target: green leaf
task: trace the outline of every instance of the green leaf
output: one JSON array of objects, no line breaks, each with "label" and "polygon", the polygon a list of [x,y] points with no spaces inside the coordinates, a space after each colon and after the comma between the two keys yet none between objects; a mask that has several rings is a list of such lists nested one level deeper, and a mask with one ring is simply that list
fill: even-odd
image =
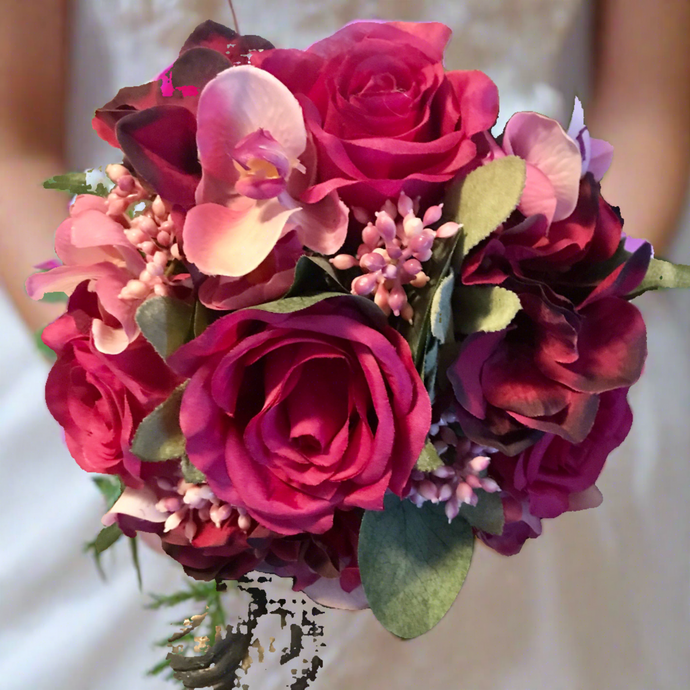
[{"label": "green leaf", "polygon": [[328,260],[319,256],[301,256],[297,263],[292,285],[284,297],[289,298],[309,294],[327,292],[341,292],[345,294],[351,293],[340,281],[335,270]]},{"label": "green leaf", "polygon": [[427,502],[420,508],[391,494],[385,497],[385,506],[382,512],[366,511],[360,531],[358,560],[364,588],[368,602],[374,614],[386,629],[401,638],[410,639],[423,634],[435,626],[447,612],[459,593],[468,572],[474,546],[473,533],[469,523],[457,518],[449,523],[441,506]]},{"label": "green leaf", "polygon": [[430,313],[430,326],[431,334],[442,344],[453,340],[453,323],[452,300],[453,290],[455,282],[455,276],[451,273],[441,281],[432,299]]},{"label": "green leaf", "polygon": [[54,361],[56,358],[56,353],[43,342],[42,337],[43,332],[45,327],[38,330],[34,333],[34,342],[38,350],[44,357],[50,361]]},{"label": "green leaf", "polygon": [[416,469],[425,472],[431,472],[444,465],[431,441],[428,440],[420,455],[415,466]]},{"label": "green leaf", "polygon": [[437,240],[434,245],[431,259],[424,264],[424,271],[431,278],[424,288],[413,290],[408,293],[408,300],[414,311],[414,317],[412,325],[403,323],[400,328],[401,332],[405,337],[409,344],[417,370],[421,372],[423,368],[431,329],[430,323],[432,302],[441,282],[449,273],[451,266],[451,260],[460,239],[460,232],[453,237],[445,240]]},{"label": "green leaf", "polygon": [[194,303],[193,310],[193,322],[192,326],[193,332],[193,338],[195,338],[202,334],[208,327],[212,321],[210,310],[198,301]]},{"label": "green leaf", "polygon": [[488,163],[472,171],[467,177],[452,188],[446,200],[446,209],[453,209],[455,220],[463,225],[462,234],[463,239],[459,252],[461,260],[470,250],[487,237],[510,216],[519,203],[525,184],[526,166],[523,160],[515,156],[507,156]]},{"label": "green leaf", "polygon": [[439,355],[440,349],[438,340],[434,338],[429,338],[426,350],[425,350],[423,366],[423,376],[424,384],[428,392],[431,403],[434,404],[436,393],[436,384],[438,376],[439,364]]},{"label": "green leaf", "polygon": [[83,551],[87,552],[92,551],[95,559],[96,566],[102,578],[105,579],[105,575],[100,562],[100,558],[101,554],[111,547],[123,534],[118,525],[115,523],[102,529],[93,541],[86,544]]},{"label": "green leaf", "polygon": [[521,304],[517,294],[500,286],[469,286],[459,285],[454,296],[454,317],[457,330],[466,335],[481,331],[486,332],[493,332],[505,329],[512,321],[521,308]]},{"label": "green leaf", "polygon": [[142,460],[152,462],[162,462],[168,460],[182,458],[185,453],[185,439],[180,427],[179,418],[182,396],[188,383],[187,381],[174,390],[170,397],[143,419],[136,431],[131,448],[131,452]]},{"label": "green leaf", "polygon": [[669,289],[690,288],[690,266],[679,264],[674,264],[670,262],[658,259],[652,258],[646,274],[642,282],[633,292],[628,295],[628,298],[634,298],[648,291],[662,289]]},{"label": "green leaf", "polygon": [[110,510],[115,503],[122,494],[124,490],[124,485],[120,478],[116,476],[107,475],[107,476],[94,477],[93,480],[99,490],[106,500],[107,510]]},{"label": "green leaf", "polygon": [[168,297],[152,297],[144,302],[136,312],[136,320],[144,336],[164,359],[168,357],[187,341],[193,326],[194,308],[179,300]]},{"label": "green leaf", "polygon": [[42,186],[46,189],[53,189],[70,193],[71,195],[88,194],[97,195],[103,197],[107,196],[109,192],[108,188],[100,182],[94,189],[87,181],[87,172],[72,172],[61,175],[57,175],[45,181]]},{"label": "green leaf", "polygon": [[206,482],[206,475],[193,465],[186,454],[182,456],[181,465],[181,469],[184,479],[191,484],[201,484]]},{"label": "green leaf", "polygon": [[133,564],[135,568],[137,579],[138,586],[140,593],[142,590],[142,577],[138,553],[138,545],[136,536],[129,539],[130,548]]},{"label": "green leaf", "polygon": [[467,521],[471,526],[493,535],[501,535],[504,527],[504,512],[502,502],[499,493],[488,493],[478,488],[475,492],[480,500],[475,507],[463,503],[460,507],[459,515]]},{"label": "green leaf", "polygon": [[63,292],[52,292],[48,293],[45,293],[39,301],[41,302],[54,304],[55,303],[66,303],[68,300],[68,296]]}]

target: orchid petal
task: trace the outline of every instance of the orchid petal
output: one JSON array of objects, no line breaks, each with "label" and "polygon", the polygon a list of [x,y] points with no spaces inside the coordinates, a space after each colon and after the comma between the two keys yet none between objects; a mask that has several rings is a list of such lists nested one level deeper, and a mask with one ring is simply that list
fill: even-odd
[{"label": "orchid petal", "polygon": [[519,206],[519,210],[528,218],[540,214],[546,217],[548,227],[554,218],[557,206],[557,199],[555,190],[548,177],[537,168],[528,164],[526,167],[526,182]]},{"label": "orchid petal", "polygon": [[221,73],[206,86],[200,97],[197,118],[198,125],[197,144],[204,173],[234,182],[236,175],[232,153],[238,143],[257,130],[262,129],[269,133],[282,147],[289,159],[296,160],[306,147],[307,138],[302,110],[297,100],[277,78],[265,71],[249,65],[244,65],[231,68]]},{"label": "orchid petal", "polygon": [[247,274],[259,266],[272,250],[282,235],[289,218],[297,209],[287,209],[276,200],[255,201],[242,196],[232,201],[227,207],[212,203],[202,204],[190,210],[187,215],[183,231],[184,244],[186,256],[205,274],[239,277]]},{"label": "orchid petal", "polygon": [[99,319],[94,319],[92,323],[92,331],[94,338],[94,342],[96,349],[105,354],[113,355],[122,353],[128,346],[130,342],[130,338],[123,328],[109,326]]},{"label": "orchid petal", "polygon": [[579,184],[582,168],[582,158],[579,147],[565,132],[558,122],[550,118],[531,112],[516,113],[506,125],[503,142],[503,149],[509,154],[518,155],[537,168],[546,176],[553,187],[557,201],[556,208],[553,220],[557,221],[568,217],[575,210],[579,193]]},{"label": "orchid petal", "polygon": [[101,519],[102,524],[107,526],[116,523],[116,515],[126,515],[149,522],[162,523],[167,519],[167,515],[157,510],[156,505],[158,500],[152,490],[147,488],[139,489],[134,489],[127,487],[115,503],[105,515]]}]

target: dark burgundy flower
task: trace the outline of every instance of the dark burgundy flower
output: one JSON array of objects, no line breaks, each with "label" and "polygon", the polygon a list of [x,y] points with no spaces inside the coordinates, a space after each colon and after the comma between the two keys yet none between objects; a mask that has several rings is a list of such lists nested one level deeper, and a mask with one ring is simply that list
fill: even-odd
[{"label": "dark burgundy flower", "polygon": [[600,394],[618,388],[630,386],[639,378],[646,355],[646,329],[639,310],[617,294],[627,289],[626,279],[635,272],[631,269],[612,276],[576,309],[567,301],[538,286],[518,286],[522,309],[508,329],[493,333],[474,333],[463,342],[459,356],[448,373],[457,400],[460,422],[467,436],[476,442],[495,447],[510,455],[515,455],[534,443],[545,433],[554,434],[572,443],[581,443],[592,429],[599,405]]}]

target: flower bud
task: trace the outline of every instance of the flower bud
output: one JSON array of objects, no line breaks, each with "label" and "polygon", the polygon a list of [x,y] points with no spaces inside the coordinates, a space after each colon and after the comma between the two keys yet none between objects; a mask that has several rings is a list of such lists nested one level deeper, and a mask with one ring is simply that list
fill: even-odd
[{"label": "flower bud", "polygon": [[392,242],[395,238],[397,229],[394,219],[384,211],[376,213],[376,227],[381,237],[387,243]]},{"label": "flower bud", "polygon": [[435,233],[437,238],[442,239],[449,238],[453,236],[457,233],[461,226],[461,225],[455,222],[448,222],[441,225]]},{"label": "flower bud", "polygon": [[347,270],[352,268],[358,265],[357,259],[353,256],[345,254],[341,254],[331,259],[330,258],[330,262],[337,270]]},{"label": "flower bud", "polygon": [[352,281],[352,293],[356,295],[363,296],[370,294],[376,288],[378,276],[374,273],[363,275],[356,278]]},{"label": "flower bud", "polygon": [[371,273],[381,270],[386,266],[386,260],[380,253],[374,252],[369,252],[362,256],[359,263],[362,269]]},{"label": "flower bud", "polygon": [[407,301],[407,296],[404,290],[401,286],[397,285],[392,289],[388,298],[388,304],[394,315],[399,316],[404,305]]},{"label": "flower bud", "polygon": [[423,219],[423,223],[424,227],[432,225],[440,220],[442,215],[443,204],[433,206],[429,207],[424,214]]},{"label": "flower bud", "polygon": [[399,213],[403,218],[409,214],[414,212],[414,205],[412,199],[403,192],[401,192],[398,201],[397,208]]}]

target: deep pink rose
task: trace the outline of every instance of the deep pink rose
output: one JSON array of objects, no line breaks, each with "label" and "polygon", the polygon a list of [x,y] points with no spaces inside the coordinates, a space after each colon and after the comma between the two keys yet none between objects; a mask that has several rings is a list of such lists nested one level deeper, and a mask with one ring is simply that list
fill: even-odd
[{"label": "deep pink rose", "polygon": [[488,129],[495,123],[498,110],[498,91],[487,75],[477,71],[443,72],[443,52],[452,31],[440,23],[362,22],[352,23],[306,50],[275,50],[252,54],[252,63],[274,74],[298,97],[304,109],[307,126],[313,137],[318,156],[318,176],[301,198],[308,202],[316,202],[337,188],[345,203],[374,211],[379,210],[386,199],[396,198],[403,189],[410,197],[422,196],[424,204],[439,196],[443,185],[478,154],[472,136]]},{"label": "deep pink rose", "polygon": [[431,411],[429,397],[413,365],[409,347],[401,335],[386,325],[374,326],[349,297],[327,299],[303,311],[283,315],[249,308],[219,319],[199,337],[178,350],[169,360],[174,370],[191,379],[183,398],[180,420],[191,462],[205,474],[212,490],[220,499],[246,508],[251,517],[280,534],[323,533],[332,527],[335,508],[382,509],[385,490],[400,494],[423,447],[430,424]]},{"label": "deep pink rose", "polygon": [[43,334],[44,343],[56,352],[57,360],[49,374],[46,386],[46,399],[49,410],[64,430],[68,450],[83,469],[90,472],[121,475],[128,484],[139,485],[138,479],[154,469],[161,470],[161,463],[143,463],[129,451],[135,429],[143,418],[168,397],[179,381],[147,341],[141,335],[120,354],[107,356],[96,349],[91,330],[92,323],[97,307],[95,294],[88,292],[85,282],[75,292],[70,301],[68,312],[46,328]]},{"label": "deep pink rose", "polygon": [[626,292],[626,271],[617,273],[618,280],[605,281],[577,310],[567,301],[538,286],[517,285],[522,308],[508,329],[492,333],[475,333],[464,341],[458,358],[448,371],[458,404],[457,410],[463,430],[473,441],[497,448],[510,455],[515,455],[534,443],[545,433],[555,434],[572,443],[581,443],[591,431],[604,392],[632,385],[640,376],[646,355],[646,328],[639,309],[617,295],[619,290]]},{"label": "deep pink rose", "polygon": [[510,457],[499,453],[491,457],[490,474],[501,485],[506,527],[500,536],[481,534],[482,538],[489,546],[506,555],[517,553],[528,538],[535,538],[541,534],[540,519],[557,517],[565,512],[599,506],[602,496],[595,484],[610,453],[622,444],[629,432],[632,424],[632,413],[627,402],[627,388],[601,393],[598,412],[592,429],[582,443],[572,444],[553,434],[547,434],[538,442],[516,457]]}]

